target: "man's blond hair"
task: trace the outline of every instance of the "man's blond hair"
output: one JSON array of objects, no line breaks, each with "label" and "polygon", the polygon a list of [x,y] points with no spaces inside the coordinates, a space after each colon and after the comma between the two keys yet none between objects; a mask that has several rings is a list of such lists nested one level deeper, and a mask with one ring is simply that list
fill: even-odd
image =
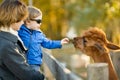
[{"label": "man's blond hair", "polygon": [[0,5],[0,28],[3,27],[9,28],[12,23],[15,23],[20,21],[26,19],[26,18],[28,15],[28,11],[27,7],[22,1],[18,0],[4,0]]}]

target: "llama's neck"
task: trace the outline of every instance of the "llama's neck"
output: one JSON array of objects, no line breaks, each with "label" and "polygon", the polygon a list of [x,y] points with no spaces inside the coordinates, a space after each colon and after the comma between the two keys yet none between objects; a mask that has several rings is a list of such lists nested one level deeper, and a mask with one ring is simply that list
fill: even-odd
[{"label": "llama's neck", "polygon": [[110,55],[111,54],[106,53],[101,54],[103,55],[97,55],[98,53],[97,54],[93,53],[91,54],[95,54],[91,56],[93,59],[95,63],[100,63],[101,62],[108,63],[109,69],[109,80],[118,80],[118,78],[116,72],[112,63],[112,61]]}]

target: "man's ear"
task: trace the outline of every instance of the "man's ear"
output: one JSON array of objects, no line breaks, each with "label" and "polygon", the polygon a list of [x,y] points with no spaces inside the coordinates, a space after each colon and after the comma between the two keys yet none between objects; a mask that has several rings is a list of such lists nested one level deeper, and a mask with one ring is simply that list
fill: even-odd
[{"label": "man's ear", "polygon": [[112,43],[107,43],[106,47],[107,45],[107,48],[114,50],[116,50],[120,49],[120,46],[116,45]]}]

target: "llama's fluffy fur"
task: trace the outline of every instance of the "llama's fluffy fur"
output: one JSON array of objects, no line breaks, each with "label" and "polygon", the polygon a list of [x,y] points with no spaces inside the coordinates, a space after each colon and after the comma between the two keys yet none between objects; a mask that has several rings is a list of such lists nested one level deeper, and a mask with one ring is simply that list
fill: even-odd
[{"label": "llama's fluffy fur", "polygon": [[95,28],[91,28],[85,31],[84,32],[80,37],[76,37],[73,39],[73,43],[75,47],[76,48],[77,48],[87,55],[93,58],[94,62],[103,62],[108,63],[109,69],[109,80],[118,80],[118,78],[114,68],[112,62],[109,52],[109,49],[114,50],[120,49],[120,47],[114,44],[109,42],[106,37],[106,34],[101,29]]}]

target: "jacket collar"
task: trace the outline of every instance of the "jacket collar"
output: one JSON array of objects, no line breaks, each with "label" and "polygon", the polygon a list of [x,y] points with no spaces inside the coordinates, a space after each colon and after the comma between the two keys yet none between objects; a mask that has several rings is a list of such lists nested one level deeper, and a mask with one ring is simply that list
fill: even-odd
[{"label": "jacket collar", "polygon": [[31,35],[32,32],[33,31],[29,29],[26,27],[27,26],[23,24],[20,28],[22,30],[24,30],[30,33]]},{"label": "jacket collar", "polygon": [[26,27],[27,26],[23,24],[20,29],[24,30],[30,33],[31,34],[34,32],[40,32],[41,33],[43,31],[39,30],[31,30]]},{"label": "jacket collar", "polygon": [[17,42],[18,40],[17,36],[9,32],[1,31],[0,32],[0,37],[4,37],[2,38],[6,39],[10,41]]}]

